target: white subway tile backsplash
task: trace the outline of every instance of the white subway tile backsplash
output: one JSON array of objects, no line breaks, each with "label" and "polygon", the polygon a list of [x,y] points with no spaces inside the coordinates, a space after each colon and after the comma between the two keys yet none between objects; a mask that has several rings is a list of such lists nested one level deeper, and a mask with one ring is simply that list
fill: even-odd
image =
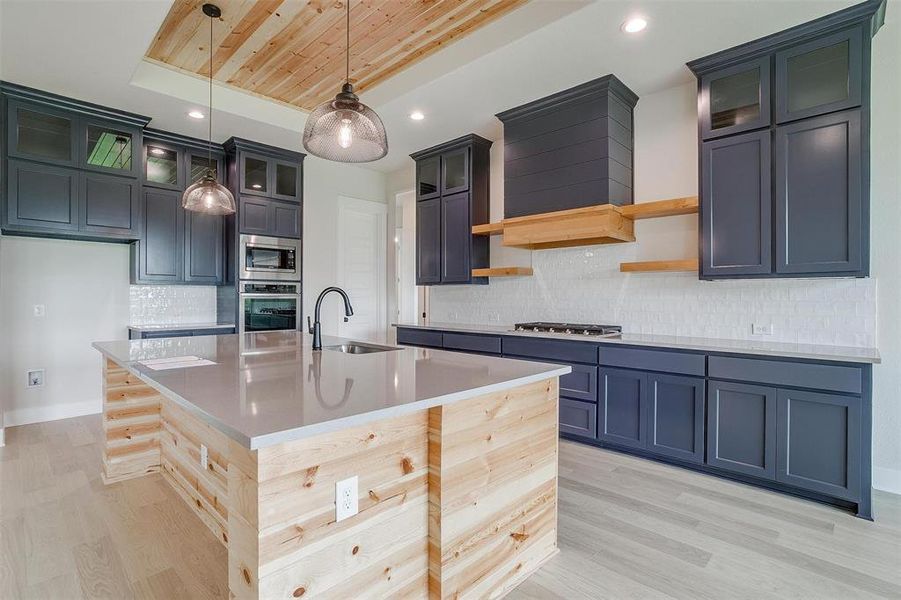
[{"label": "white subway tile backsplash", "polygon": [[178,324],[216,322],[216,286],[132,285],[130,289],[130,325]]},{"label": "white subway tile backsplash", "polygon": [[[630,259],[635,250],[624,247],[580,248],[536,251],[532,253],[533,276],[520,278],[494,278],[488,286],[433,286],[430,293],[431,321],[496,324],[538,320],[588,322],[620,324],[626,332],[824,344],[865,347],[876,346],[876,279],[789,279],[700,281],[694,273],[626,274],[619,272],[619,263]],[[751,335],[751,323],[773,324],[773,335]]]}]

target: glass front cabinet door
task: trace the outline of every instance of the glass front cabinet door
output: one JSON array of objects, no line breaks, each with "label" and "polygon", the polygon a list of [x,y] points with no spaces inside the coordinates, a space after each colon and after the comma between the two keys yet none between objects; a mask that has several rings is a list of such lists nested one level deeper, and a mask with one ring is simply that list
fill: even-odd
[{"label": "glass front cabinet door", "polygon": [[770,122],[770,56],[758,59],[712,72],[702,77],[699,101],[699,110],[701,122],[701,133],[704,140],[769,126]]},{"label": "glass front cabinet door", "polygon": [[435,156],[430,158],[417,161],[417,200],[422,200],[440,196],[439,182],[440,176],[440,156]]},{"label": "glass front cabinet door", "polygon": [[781,123],[856,107],[861,104],[862,84],[862,29],[854,28],[805,43],[777,53],[775,65],[776,81],[776,122]]},{"label": "glass front cabinet door", "polygon": [[145,143],[144,150],[144,181],[146,185],[170,189],[180,189],[183,185],[183,175],[180,168],[181,162],[181,151],[176,147],[163,143],[150,141]]},{"label": "glass front cabinet door", "polygon": [[138,130],[120,125],[110,125],[99,122],[89,121],[83,121],[83,128],[81,136],[85,149],[83,166],[89,169],[127,176],[136,176],[140,173],[138,166],[141,161],[134,153],[136,147],[140,149],[140,135]]},{"label": "glass front cabinet door", "polygon": [[64,112],[49,107],[27,104],[11,101],[8,106],[8,146],[10,156],[35,160],[69,166],[75,166],[77,161],[77,149],[75,133],[76,124],[71,116]]}]

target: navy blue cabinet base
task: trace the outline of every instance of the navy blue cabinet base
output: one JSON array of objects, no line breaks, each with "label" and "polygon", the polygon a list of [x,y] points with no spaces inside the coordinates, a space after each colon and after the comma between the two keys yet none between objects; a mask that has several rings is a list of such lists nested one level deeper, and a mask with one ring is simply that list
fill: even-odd
[{"label": "navy blue cabinet base", "polygon": [[397,328],[397,344],[436,348],[571,365],[572,372],[560,378],[559,428],[563,438],[618,451],[843,507],[871,520],[871,364],[845,363],[643,347],[592,340],[562,340],[524,335],[485,334],[403,326]]}]

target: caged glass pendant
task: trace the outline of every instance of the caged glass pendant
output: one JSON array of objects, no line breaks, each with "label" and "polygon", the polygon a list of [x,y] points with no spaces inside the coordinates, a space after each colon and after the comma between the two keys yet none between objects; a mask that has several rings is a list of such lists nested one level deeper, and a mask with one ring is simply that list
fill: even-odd
[{"label": "caged glass pendant", "polygon": [[[189,211],[215,215],[228,215],[236,212],[236,206],[233,194],[224,186],[218,183],[215,171],[210,167],[200,181],[187,188],[182,197],[182,207]],[[210,19],[210,49],[208,136],[208,164],[212,165],[211,147],[213,70],[213,21],[221,16],[221,10],[217,6],[210,4],[204,4],[202,10]]]},{"label": "caged glass pendant", "polygon": [[311,154],[332,161],[351,163],[370,162],[384,157],[388,151],[387,135],[381,119],[371,108],[360,102],[350,82],[349,57],[350,35],[350,0],[345,0],[347,15],[346,81],[334,99],[319,106],[308,117],[303,136],[303,145]]}]

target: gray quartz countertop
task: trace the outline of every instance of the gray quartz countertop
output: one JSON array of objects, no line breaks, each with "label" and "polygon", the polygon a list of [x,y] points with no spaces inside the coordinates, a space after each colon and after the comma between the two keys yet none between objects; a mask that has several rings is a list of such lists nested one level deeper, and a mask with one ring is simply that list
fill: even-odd
[{"label": "gray quartz countertop", "polygon": [[745,354],[841,362],[849,362],[879,364],[881,360],[877,349],[811,344],[802,344],[756,340],[739,340],[628,333],[619,334],[614,337],[606,337],[524,331],[515,331],[513,325],[488,325],[449,323],[432,323],[425,325],[406,323],[396,323],[395,327],[415,328],[468,333],[482,333],[513,336],[541,337],[553,339],[564,339],[603,344],[658,347],[709,352]]},{"label": "gray quartz countertop", "polygon": [[214,329],[235,327],[235,323],[224,323],[201,322],[197,323],[160,324],[136,325],[129,325],[128,329],[132,331],[142,332],[147,331],[179,331],[183,330]]},{"label": "gray quartz countertop", "polygon": [[[252,450],[354,426],[378,419],[393,417],[570,373],[571,368],[567,366],[407,347],[384,352],[357,355],[328,350],[312,351],[309,337],[299,332],[282,331],[231,335],[95,342],[93,347],[198,416]],[[213,361],[214,365],[154,371],[140,361],[192,355]],[[324,338],[325,345],[345,342],[336,338]]]}]

